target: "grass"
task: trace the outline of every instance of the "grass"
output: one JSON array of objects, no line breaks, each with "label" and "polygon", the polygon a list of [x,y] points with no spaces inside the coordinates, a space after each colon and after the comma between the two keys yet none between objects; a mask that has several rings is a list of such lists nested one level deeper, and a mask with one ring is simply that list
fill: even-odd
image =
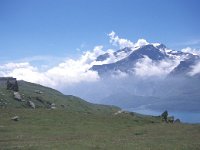
[{"label": "grass", "polygon": [[[164,150],[168,149],[173,150],[196,150],[200,149],[200,124],[170,124],[162,123],[160,117],[145,116],[134,113],[124,113],[116,115],[113,114],[119,110],[119,108],[112,106],[98,105],[87,102],[77,97],[68,95],[67,96],[53,89],[36,84],[30,83],[23,81],[18,81],[20,95],[21,94],[23,101],[18,101],[13,98],[13,91],[7,90],[5,85],[0,85],[0,150],[67,150],[65,149],[74,150],[130,150]],[[31,109],[26,103],[30,100],[35,103],[37,109]],[[48,108],[51,103],[55,103],[57,108],[54,110]],[[12,117],[16,115],[20,117],[18,122],[11,120]],[[42,91],[39,94],[34,91]]]},{"label": "grass", "polygon": [[[38,109],[33,110],[31,109],[22,109],[11,108],[9,109],[0,109],[0,149],[5,150],[14,150],[18,149],[23,150],[46,150],[44,149],[57,150],[69,149],[78,150],[94,150],[98,149],[107,150],[107,149],[120,150],[124,149],[127,150],[164,150],[168,149],[173,150],[196,150],[200,149],[200,125],[182,124],[170,124],[162,123],[159,118],[155,117],[125,114],[115,115],[112,113],[89,113],[86,111],[77,111],[57,109],[58,110]],[[19,115],[20,119],[18,122],[13,121],[9,119],[15,115]]]},{"label": "grass", "polygon": [[[19,88],[19,92],[21,96],[24,101],[20,102],[14,99],[13,96],[13,92],[14,91],[6,90],[6,85],[1,85],[0,83],[0,108],[29,108],[28,104],[27,106],[27,101],[31,100],[36,106],[36,108],[47,108],[49,107],[49,103],[55,103],[57,108],[61,109],[65,108],[72,111],[86,111],[94,113],[104,112],[108,112],[109,113],[120,109],[118,107],[102,105],[93,104],[85,101],[82,99],[78,97],[70,95],[65,95],[56,90],[36,84],[27,82],[25,81],[18,81]],[[41,95],[34,91],[41,91],[42,93]]]}]

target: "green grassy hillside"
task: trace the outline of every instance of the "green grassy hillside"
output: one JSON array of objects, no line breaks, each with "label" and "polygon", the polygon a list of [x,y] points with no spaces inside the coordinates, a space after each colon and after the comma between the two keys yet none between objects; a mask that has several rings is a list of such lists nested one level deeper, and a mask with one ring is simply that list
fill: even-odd
[{"label": "green grassy hillside", "polygon": [[[97,105],[89,103],[75,96],[67,96],[53,89],[36,84],[30,83],[23,81],[18,81],[19,91],[23,101],[14,100],[13,91],[6,89],[5,85],[0,85],[0,150],[81,150],[160,150],[164,150],[168,149],[173,150],[196,150],[200,149],[200,124],[165,123],[162,122],[160,117],[148,116],[127,112],[117,113],[120,109],[113,106]],[[36,105],[36,109],[33,109],[28,106],[27,101],[31,101]],[[51,103],[55,103],[56,109],[50,109]],[[19,117],[18,121],[11,120],[15,116]]]},{"label": "green grassy hillside", "polygon": [[119,108],[112,106],[98,105],[87,102],[77,97],[69,95],[65,95],[53,89],[36,84],[23,81],[18,81],[19,88],[19,92],[22,98],[22,101],[15,100],[13,95],[13,91],[11,90],[6,90],[6,85],[0,85],[0,107],[3,108],[30,108],[28,104],[27,103],[28,101],[32,101],[36,106],[36,110],[38,108],[50,108],[51,103],[54,103],[57,109],[67,109],[73,111],[85,111],[89,113],[92,112],[92,113],[105,112],[112,112],[118,110]]}]

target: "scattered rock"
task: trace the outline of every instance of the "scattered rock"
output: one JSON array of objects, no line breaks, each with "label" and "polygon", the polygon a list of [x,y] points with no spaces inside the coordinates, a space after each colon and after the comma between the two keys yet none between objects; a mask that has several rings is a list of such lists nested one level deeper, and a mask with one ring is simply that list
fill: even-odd
[{"label": "scattered rock", "polygon": [[124,110],[120,110],[115,113],[113,114],[116,115],[121,114],[123,111]]},{"label": "scattered rock", "polygon": [[35,93],[39,94],[43,94],[43,92],[39,90],[35,90]]},{"label": "scattered rock", "polygon": [[21,96],[19,92],[14,92],[14,99],[15,99],[19,101],[21,101]]},{"label": "scattered rock", "polygon": [[28,105],[32,108],[35,109],[35,105],[32,101],[28,101]]},{"label": "scattered rock", "polygon": [[52,103],[51,106],[56,106],[55,103]]},{"label": "scattered rock", "polygon": [[52,103],[51,105],[51,109],[56,109],[56,107],[55,103]]},{"label": "scattered rock", "polygon": [[19,116],[15,116],[10,119],[14,121],[19,121]]}]

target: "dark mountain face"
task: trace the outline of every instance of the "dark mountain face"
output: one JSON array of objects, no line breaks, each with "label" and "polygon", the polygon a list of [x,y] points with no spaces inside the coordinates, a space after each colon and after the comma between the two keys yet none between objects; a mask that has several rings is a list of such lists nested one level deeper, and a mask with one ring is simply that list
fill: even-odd
[{"label": "dark mountain face", "polygon": [[106,53],[97,57],[96,61],[103,61],[109,58],[109,53]]},{"label": "dark mountain face", "polygon": [[161,52],[160,49],[157,48],[152,45],[147,45],[145,46],[144,46],[135,51],[134,51],[128,56],[128,60],[133,61],[135,61],[141,58],[144,58],[144,56],[147,56],[151,59],[156,61],[157,60],[161,60],[167,57],[168,57],[165,53]]},{"label": "dark mountain face", "polygon": [[192,67],[193,66],[198,62],[200,61],[200,57],[199,56],[191,55],[189,58],[184,60],[180,62],[180,64],[176,67],[174,69],[170,74],[170,76],[174,76],[181,75],[187,76],[187,74],[191,71]]}]

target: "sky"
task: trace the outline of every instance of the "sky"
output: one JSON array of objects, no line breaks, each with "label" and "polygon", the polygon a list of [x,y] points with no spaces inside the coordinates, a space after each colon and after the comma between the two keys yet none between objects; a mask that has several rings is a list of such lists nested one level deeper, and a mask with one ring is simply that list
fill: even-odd
[{"label": "sky", "polygon": [[104,45],[105,48],[110,47],[109,42],[108,33],[115,31],[119,36],[135,41],[140,38],[143,38],[151,42],[159,42],[164,44],[173,49],[180,49],[189,46],[195,48],[200,48],[200,16],[199,18],[200,10],[199,8],[200,4],[200,0],[114,0],[44,0],[0,0],[0,63],[7,61],[18,60],[33,57],[54,57],[56,62],[56,58],[65,57],[76,57],[80,55],[82,51],[90,50],[97,45]]},{"label": "sky", "polygon": [[[121,58],[112,57],[104,62],[97,62],[96,57],[108,51],[110,55],[114,51],[127,46],[131,47],[144,45],[148,43],[160,42],[164,44],[171,49],[180,50],[199,54],[200,44],[200,17],[199,0],[104,0],[25,0],[0,0],[0,76],[12,76],[21,79],[53,87],[63,86],[88,81],[97,81],[99,78],[98,73],[90,70],[93,65],[98,65],[115,62]],[[178,64],[177,62],[161,62],[157,64],[146,58],[136,66],[139,75],[145,75],[153,76],[162,75],[170,72],[172,67]],[[199,63],[193,70],[192,75],[200,72]]]}]

